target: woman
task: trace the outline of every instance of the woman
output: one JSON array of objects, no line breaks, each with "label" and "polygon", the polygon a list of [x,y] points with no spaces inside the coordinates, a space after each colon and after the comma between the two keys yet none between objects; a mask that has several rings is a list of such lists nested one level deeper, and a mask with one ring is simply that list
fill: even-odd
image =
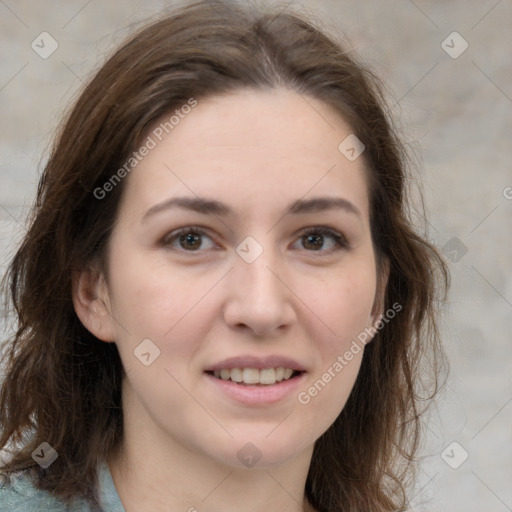
[{"label": "woman", "polygon": [[342,46],[301,16],[206,0],[184,7],[141,30],[114,53],[83,91],[63,125],[41,180],[31,226],[10,266],[6,280],[20,325],[5,354],[6,377],[0,392],[0,447],[10,448],[0,492],[0,510],[110,510],[379,511],[406,510],[408,488],[420,435],[421,393],[435,394],[442,355],[436,324],[436,293],[448,284],[447,270],[437,251],[412,229],[407,213],[405,154],[386,116],[378,81],[348,55]]}]

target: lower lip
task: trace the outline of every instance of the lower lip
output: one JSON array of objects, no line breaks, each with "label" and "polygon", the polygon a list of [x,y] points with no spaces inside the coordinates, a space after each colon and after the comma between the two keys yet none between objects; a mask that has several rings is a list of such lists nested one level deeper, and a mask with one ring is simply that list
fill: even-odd
[{"label": "lower lip", "polygon": [[219,390],[230,398],[240,403],[248,405],[264,405],[276,403],[297,391],[304,379],[305,374],[304,372],[297,376],[271,385],[250,385],[238,384],[230,380],[223,380],[206,373],[204,374],[213,384]]}]

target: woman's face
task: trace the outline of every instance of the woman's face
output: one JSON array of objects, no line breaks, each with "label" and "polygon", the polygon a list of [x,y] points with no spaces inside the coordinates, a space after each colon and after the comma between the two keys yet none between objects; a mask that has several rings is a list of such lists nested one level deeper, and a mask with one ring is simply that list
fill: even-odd
[{"label": "woman's face", "polygon": [[201,100],[166,133],[159,123],[170,120],[167,114],[146,135],[156,144],[129,174],[108,253],[109,281],[105,294],[111,325],[101,333],[111,332],[127,374],[123,387],[125,421],[135,421],[146,432],[228,466],[266,466],[283,462],[308,451],[342,411],[358,373],[363,352],[356,336],[371,325],[371,314],[376,294],[376,266],[369,225],[369,200],[362,158],[348,159],[338,148],[352,130],[321,102],[282,89],[262,92],[248,91]]}]

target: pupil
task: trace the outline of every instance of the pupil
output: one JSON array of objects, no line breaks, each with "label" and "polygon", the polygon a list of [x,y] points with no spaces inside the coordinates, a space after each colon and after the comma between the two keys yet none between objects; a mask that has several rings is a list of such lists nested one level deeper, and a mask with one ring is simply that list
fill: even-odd
[{"label": "pupil", "polygon": [[185,241],[185,245],[186,244],[190,247],[196,248],[201,244],[196,242],[199,242],[200,236],[196,234],[196,235],[190,233],[186,235],[181,237],[181,242]]},{"label": "pupil", "polygon": [[322,245],[322,235],[307,235],[307,244],[312,243],[312,248],[320,248]]}]

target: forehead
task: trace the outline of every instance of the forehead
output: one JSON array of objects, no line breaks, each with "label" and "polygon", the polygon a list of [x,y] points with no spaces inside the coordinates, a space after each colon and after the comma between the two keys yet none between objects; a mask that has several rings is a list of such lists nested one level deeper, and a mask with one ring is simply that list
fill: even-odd
[{"label": "forehead", "polygon": [[357,204],[358,208],[367,215],[368,206],[366,173],[362,157],[350,162],[339,150],[340,143],[352,133],[350,126],[336,113],[324,103],[285,89],[247,90],[198,100],[194,108],[185,110],[170,123],[172,112],[161,117],[145,134],[144,141],[153,140],[154,146],[131,173],[125,200],[130,202],[134,211],[150,207],[155,203],[176,195],[214,196],[231,205],[235,211],[259,204],[285,203],[309,195],[340,195]]}]

